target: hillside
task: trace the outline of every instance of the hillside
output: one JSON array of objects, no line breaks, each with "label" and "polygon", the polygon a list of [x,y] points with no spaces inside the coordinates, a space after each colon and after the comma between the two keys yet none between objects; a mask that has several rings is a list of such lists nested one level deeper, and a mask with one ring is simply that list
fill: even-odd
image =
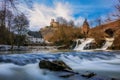
[{"label": "hillside", "polygon": [[59,26],[55,28],[51,27],[50,26],[42,29],[39,31],[43,34],[42,35],[44,38],[46,40],[53,43],[54,45],[63,46],[68,46],[72,44],[75,39],[81,38],[85,37],[81,34],[81,28],[77,28],[72,26],[63,25],[59,25]]},{"label": "hillside", "polygon": [[54,33],[57,29],[57,28],[45,27],[46,28],[42,28],[40,31],[42,35],[45,40],[49,40],[54,34]]}]

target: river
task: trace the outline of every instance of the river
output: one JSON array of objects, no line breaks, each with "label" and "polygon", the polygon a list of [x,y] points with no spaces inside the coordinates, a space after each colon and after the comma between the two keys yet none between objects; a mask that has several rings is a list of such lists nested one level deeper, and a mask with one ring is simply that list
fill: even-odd
[{"label": "river", "polygon": [[55,75],[55,73],[51,71],[47,70],[40,69],[38,65],[40,60],[62,60],[68,65],[75,71],[80,73],[87,72],[85,71],[93,72],[101,76],[107,76],[107,77],[120,79],[120,51],[84,51],[84,52],[68,51],[67,52],[61,51],[53,52],[49,51],[39,51],[35,52],[12,52],[12,55],[11,52],[0,52],[0,80],[67,80],[62,78],[61,78]]}]

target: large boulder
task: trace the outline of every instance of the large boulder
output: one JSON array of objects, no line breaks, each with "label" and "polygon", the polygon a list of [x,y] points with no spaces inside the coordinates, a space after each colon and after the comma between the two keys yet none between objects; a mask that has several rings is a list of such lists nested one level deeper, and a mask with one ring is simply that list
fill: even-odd
[{"label": "large boulder", "polygon": [[41,60],[39,64],[39,67],[43,69],[48,69],[52,71],[72,71],[72,69],[62,61],[57,60],[51,61],[45,60]]}]

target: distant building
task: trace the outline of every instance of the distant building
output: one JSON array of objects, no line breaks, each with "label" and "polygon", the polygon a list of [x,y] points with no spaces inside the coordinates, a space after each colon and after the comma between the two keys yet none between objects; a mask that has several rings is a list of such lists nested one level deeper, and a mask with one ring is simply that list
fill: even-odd
[{"label": "distant building", "polygon": [[40,32],[37,32],[29,31],[27,35],[27,38],[30,44],[34,44],[35,43],[39,44],[40,43],[44,43],[44,38],[43,40],[42,36]]},{"label": "distant building", "polygon": [[87,19],[85,19],[85,20],[81,29],[82,29],[82,33],[85,35],[89,34],[88,33],[90,28],[89,25],[87,21]]},{"label": "distant building", "polygon": [[57,28],[59,26],[59,22],[57,22],[53,19],[51,19],[50,26],[54,28]]}]

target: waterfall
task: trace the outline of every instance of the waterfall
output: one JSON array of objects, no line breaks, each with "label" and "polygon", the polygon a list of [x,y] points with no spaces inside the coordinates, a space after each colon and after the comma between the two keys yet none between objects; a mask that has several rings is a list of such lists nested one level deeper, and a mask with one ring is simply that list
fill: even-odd
[{"label": "waterfall", "polygon": [[[92,38],[87,38],[85,39],[78,39],[76,40],[77,44],[76,42],[76,48],[75,46],[74,50],[79,50],[77,51],[81,50],[85,50],[84,49],[85,46],[95,40]],[[78,44],[80,40],[81,44]]]},{"label": "waterfall", "polygon": [[106,42],[102,48],[100,49],[105,50],[113,44],[114,38],[106,38]]},{"label": "waterfall", "polygon": [[84,39],[77,39],[76,41],[76,45],[74,49],[78,47],[78,45],[84,41]]}]

